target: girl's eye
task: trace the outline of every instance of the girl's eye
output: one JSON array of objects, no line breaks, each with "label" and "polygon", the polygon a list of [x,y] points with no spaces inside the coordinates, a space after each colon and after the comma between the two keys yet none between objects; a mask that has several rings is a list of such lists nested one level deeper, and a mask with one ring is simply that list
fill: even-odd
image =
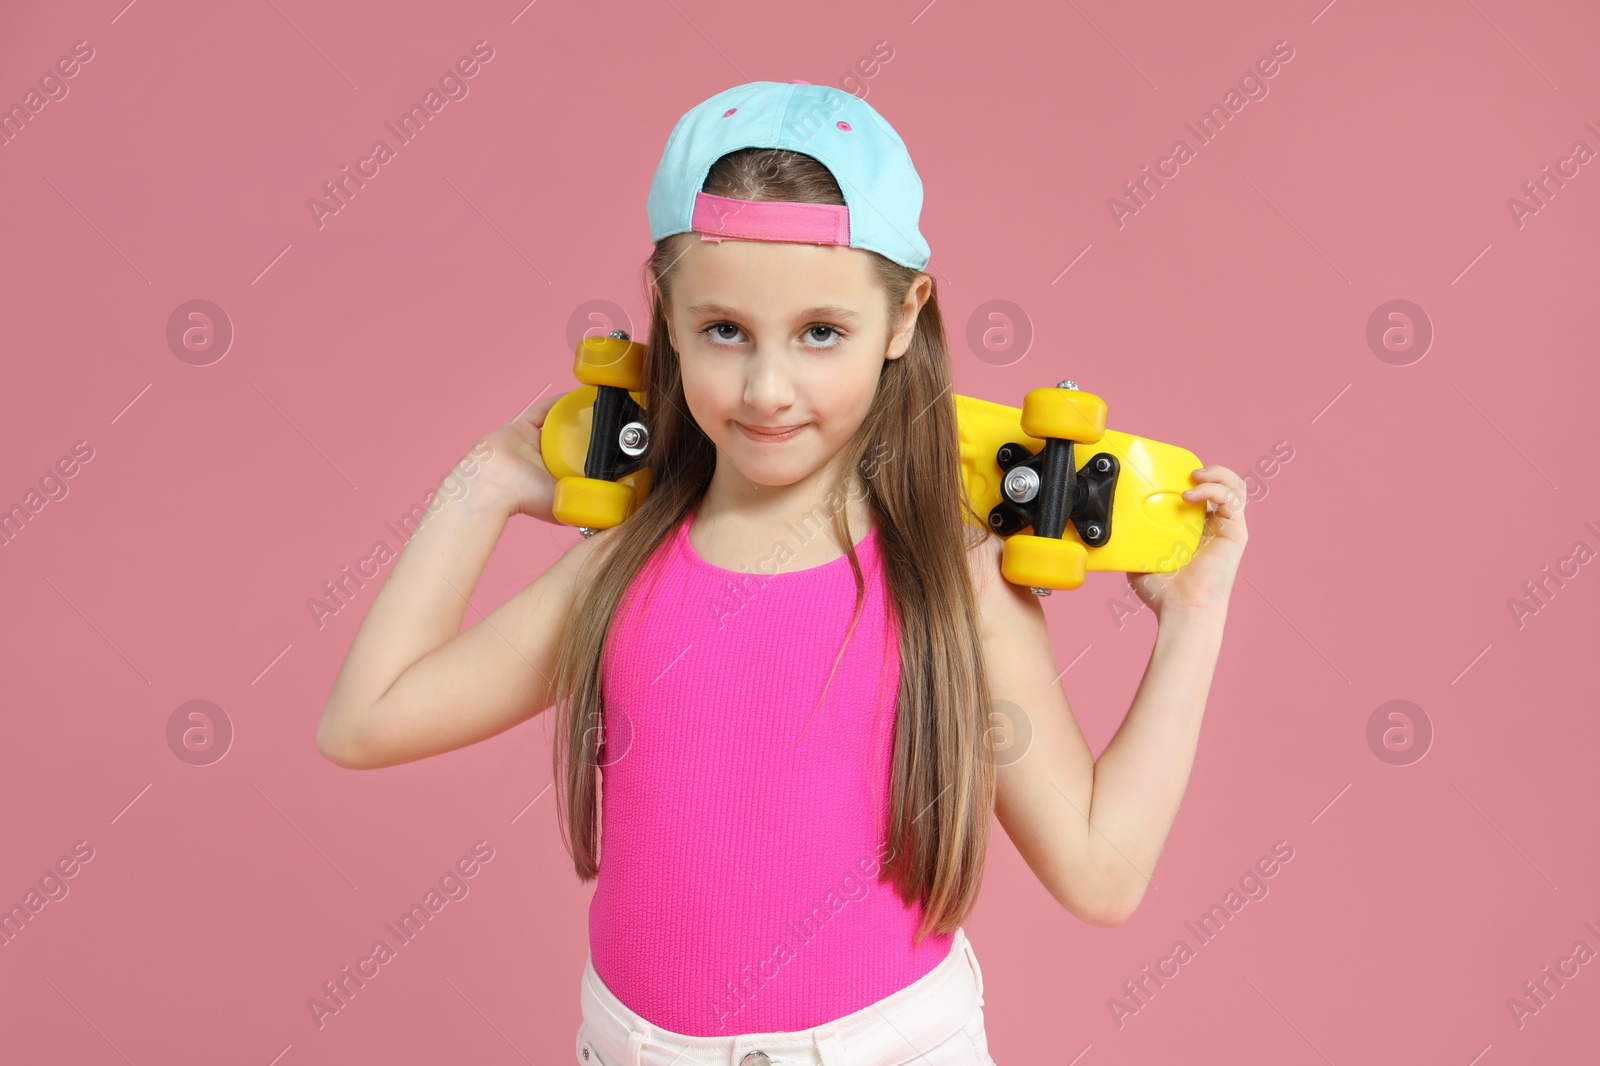
[{"label": "girl's eye", "polygon": [[738,332],[738,327],[729,322],[714,322],[700,331],[703,334],[710,334],[717,342],[734,343],[719,331],[726,329]]},{"label": "girl's eye", "polygon": [[[824,335],[824,339],[828,339],[837,338],[840,334],[839,330],[835,327],[825,324],[817,324],[808,328],[807,334],[814,336],[815,331],[827,331]],[[833,347],[837,342],[832,343],[815,345],[818,347]]]}]

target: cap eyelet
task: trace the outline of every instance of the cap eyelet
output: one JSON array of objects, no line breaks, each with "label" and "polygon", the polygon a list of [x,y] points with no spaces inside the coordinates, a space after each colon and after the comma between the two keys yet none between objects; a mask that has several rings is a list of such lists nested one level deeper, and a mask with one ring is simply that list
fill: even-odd
[{"label": "cap eyelet", "polygon": [[845,131],[851,131],[852,127],[848,122],[841,120],[836,123],[838,129]]},{"label": "cap eyelet", "polygon": [[727,110],[722,117],[726,118],[734,114],[738,109],[736,106]]}]

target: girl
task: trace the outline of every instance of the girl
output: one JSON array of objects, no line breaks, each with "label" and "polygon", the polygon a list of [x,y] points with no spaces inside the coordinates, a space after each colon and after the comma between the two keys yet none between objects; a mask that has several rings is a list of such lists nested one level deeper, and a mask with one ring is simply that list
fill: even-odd
[{"label": "girl", "polygon": [[[1211,507],[1201,548],[1176,574],[1128,577],[1160,624],[1151,660],[1126,720],[1097,763],[1062,694],[1039,598],[999,577],[1000,538],[967,519],[948,351],[919,218],[923,189],[899,136],[864,100],[830,87],[756,81],[710,97],[674,127],[649,194],[648,495],[625,523],[579,540],[528,586],[462,633],[464,607],[509,516],[521,513],[552,521],[553,481],[540,459],[539,432],[553,396],[473,446],[490,457],[409,542],[362,624],[323,714],[317,742],[326,757],[350,767],[389,766],[486,739],[555,705],[554,773],[560,826],[580,880],[595,880],[576,1049],[583,1066],[988,1064],[982,972],[962,927],[979,890],[994,815],[1053,898],[1087,923],[1116,926],[1138,906],[1184,793],[1245,534],[1243,481],[1224,466],[1200,468],[1185,496]],[[996,726],[1028,740],[997,748]]]}]

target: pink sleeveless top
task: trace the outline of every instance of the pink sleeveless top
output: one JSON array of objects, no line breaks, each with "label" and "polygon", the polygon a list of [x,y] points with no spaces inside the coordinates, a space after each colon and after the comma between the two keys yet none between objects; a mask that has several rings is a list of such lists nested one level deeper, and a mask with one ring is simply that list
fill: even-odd
[{"label": "pink sleeveless top", "polygon": [[[947,956],[954,936],[934,933],[912,946],[923,908],[903,904],[890,883],[876,881],[885,845],[899,660],[874,529],[856,547],[866,588],[861,617],[846,646],[857,597],[848,555],[811,569],[772,574],[729,571],[701,560],[687,537],[693,511],[642,568],[613,621],[602,669],[607,721],[602,762],[601,858],[589,915],[590,952],[596,974],[623,1003],[657,1027],[683,1035],[713,1036],[808,1029],[858,1010],[916,981]],[[785,560],[794,548],[787,537],[768,557]]]}]

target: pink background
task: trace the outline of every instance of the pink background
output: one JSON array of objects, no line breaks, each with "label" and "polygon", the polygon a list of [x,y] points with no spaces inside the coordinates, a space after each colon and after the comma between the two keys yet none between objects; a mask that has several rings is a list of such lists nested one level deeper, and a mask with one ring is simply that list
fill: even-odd
[{"label": "pink background", "polygon": [[[305,603],[426,495],[479,435],[570,379],[572,321],[643,330],[647,185],[672,122],[697,101],[746,79],[843,81],[883,40],[893,59],[853,82],[905,137],[928,191],[923,223],[946,312],[958,391],[1005,402],[1065,376],[1109,399],[1113,427],[1178,443],[1244,474],[1283,440],[1294,456],[1252,481],[1251,534],[1186,801],[1140,911],[1119,929],[1088,927],[1057,907],[998,832],[980,906],[966,926],[986,972],[991,1049],[998,1063],[1570,1063],[1600,1040],[1600,973],[1592,963],[1519,1029],[1506,1001],[1600,926],[1593,663],[1600,578],[1588,564],[1519,629],[1507,602],[1581,542],[1600,549],[1593,425],[1600,165],[1589,164],[1519,228],[1506,202],[1600,127],[1595,8],[1578,2],[1121,4],[741,5],[704,0],[654,4],[223,5],[113,0],[88,5],[10,5],[0,19],[0,104],[11,105],[81,39],[95,55],[0,153],[5,387],[0,393],[0,506],[17,504],[80,439],[94,456],[0,553],[0,647],[4,647],[0,904],[14,904],[80,839],[95,855],[0,955],[0,1059],[84,1063],[567,1062],[572,1054],[589,898],[560,846],[549,785],[549,716],[468,750],[372,773],[341,770],[316,753],[313,730],[375,583],[319,631]],[[1126,713],[1153,641],[1149,613],[1116,626],[1122,576],[1046,601],[1068,698],[1098,753]],[[470,888],[320,1030],[306,1004],[478,840],[495,849]],[[305,204],[480,39],[495,49],[469,88],[319,230]],[[1295,50],[1258,99],[1120,229],[1106,203],[1170,145],[1280,39]],[[1176,940],[1280,839],[1295,850],[1270,887],[1120,1028],[1106,1003]],[[542,570],[577,532],[514,520],[473,597],[472,622]],[[223,359],[193,366],[168,348],[167,319],[193,298],[220,305],[236,333]],[[192,698],[220,706],[235,734],[220,762],[190,766],[168,746],[168,719]],[[1368,719],[1393,699],[1412,701],[1436,734],[1424,759],[1391,766],[1368,745]],[[1419,304],[1436,334],[1425,356],[1380,360],[1365,338],[1370,315],[1395,298]],[[975,350],[965,338],[1006,300],[1026,349]],[[592,300],[619,304],[629,322],[581,318]]]}]

